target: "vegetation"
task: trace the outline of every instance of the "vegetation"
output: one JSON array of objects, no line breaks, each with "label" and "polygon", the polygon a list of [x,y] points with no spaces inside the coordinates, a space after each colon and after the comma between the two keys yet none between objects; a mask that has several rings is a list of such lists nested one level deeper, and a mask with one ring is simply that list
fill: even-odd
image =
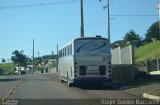
[{"label": "vegetation", "polygon": [[[159,25],[159,21],[158,21],[154,23],[148,28],[147,32],[146,30],[145,38],[143,39],[141,38],[139,34],[138,34],[133,30],[130,29],[125,35],[123,40],[119,40],[114,42],[114,43],[111,44],[111,48],[116,48],[117,46],[121,46],[121,48],[128,46],[127,42],[131,43],[132,45],[136,46],[135,55],[136,62],[137,61],[147,60],[150,59],[154,59],[158,57],[160,57],[160,34]],[[153,44],[152,42],[153,38],[155,42]],[[158,41],[155,41],[156,40]]]},{"label": "vegetation", "polygon": [[16,51],[12,52],[12,56],[11,59],[14,63],[16,65],[19,67],[20,66],[26,68],[30,60],[28,57],[27,59],[27,57],[24,53],[24,51],[20,51],[20,53],[18,50],[14,50]]},{"label": "vegetation", "polygon": [[130,31],[126,33],[125,37],[124,35],[124,40],[126,43],[129,42],[133,44],[137,47],[141,46],[142,44],[142,40],[143,40],[139,35],[138,33],[137,35],[135,31],[130,29]]},{"label": "vegetation", "polygon": [[[123,40],[119,40],[114,42],[114,43],[111,44],[111,48],[113,48],[117,47],[117,43],[122,48],[127,46],[127,42],[129,42],[134,45],[134,46],[139,47],[146,44],[150,43],[153,39],[160,40],[160,34],[159,25],[159,21],[158,21],[154,23],[150,26],[145,35],[145,38],[144,39],[138,34],[133,30],[131,29],[127,32],[123,38]],[[143,34],[142,36],[144,36]]]},{"label": "vegetation", "polygon": [[137,47],[141,46],[143,41],[143,40],[139,35],[138,33],[137,35],[135,31],[130,29],[125,35],[123,38],[125,38],[123,40],[119,40],[114,42],[114,43],[111,44],[112,49],[113,48],[117,47],[117,43],[119,47],[120,45],[121,47],[122,48],[128,46],[128,43],[130,43],[136,46]]},{"label": "vegetation", "polygon": [[10,75],[14,74],[15,68],[16,66],[12,63],[7,63],[3,64],[0,64],[0,75]]},{"label": "vegetation", "polygon": [[44,67],[41,67],[37,66],[36,69],[36,71],[42,72],[43,69],[44,71]]},{"label": "vegetation", "polygon": [[150,42],[152,41],[152,38],[157,38],[155,39],[160,40],[160,34],[159,30],[160,32],[159,27],[159,21],[158,21],[154,23],[149,27],[149,29],[147,31],[146,35],[145,33],[145,41]]},{"label": "vegetation", "polygon": [[54,55],[52,52],[52,55],[45,55],[41,57],[35,58],[35,64],[34,62],[36,71],[38,71],[43,72],[44,70],[47,71],[49,71],[47,70],[55,67],[56,67],[56,64],[54,63],[48,63],[49,61],[49,59],[57,59],[57,55]]},{"label": "vegetation", "polygon": [[35,60],[39,59],[37,60],[44,60],[53,59],[57,59],[57,55],[44,55],[44,56],[36,58],[35,59]]},{"label": "vegetation", "polygon": [[3,57],[2,59],[2,63],[5,63],[6,61]]},{"label": "vegetation", "polygon": [[156,41],[153,43],[147,44],[141,47],[136,49],[135,51],[135,55],[136,61],[140,61],[144,60],[153,59],[160,58],[160,41]]},{"label": "vegetation", "polygon": [[[111,44],[111,48],[115,48],[119,45],[120,47],[121,45],[121,48],[128,46],[128,44],[123,40],[117,40],[119,41],[115,41],[115,42]],[[118,45],[117,45],[117,44],[118,44]]]}]

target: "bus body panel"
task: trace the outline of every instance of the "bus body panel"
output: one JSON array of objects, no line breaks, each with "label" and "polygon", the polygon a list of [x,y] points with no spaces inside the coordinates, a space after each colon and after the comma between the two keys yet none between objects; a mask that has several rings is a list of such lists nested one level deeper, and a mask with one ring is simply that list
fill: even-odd
[{"label": "bus body panel", "polygon": [[76,39],[65,46],[61,49],[59,51],[58,72],[59,71],[60,78],[65,81],[72,83],[87,82],[110,82],[111,80],[111,58],[110,47],[107,39],[103,38],[100,38],[94,37],[92,38],[80,38]]}]

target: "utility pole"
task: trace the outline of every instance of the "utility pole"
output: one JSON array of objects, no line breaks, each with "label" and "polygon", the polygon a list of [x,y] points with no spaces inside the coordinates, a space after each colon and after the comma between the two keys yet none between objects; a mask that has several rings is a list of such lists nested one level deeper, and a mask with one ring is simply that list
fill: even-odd
[{"label": "utility pole", "polygon": [[58,43],[57,45],[57,57],[58,55]]},{"label": "utility pole", "polygon": [[160,3],[159,1],[157,8],[158,8],[159,16],[159,34],[160,32]]},{"label": "utility pole", "polygon": [[32,61],[33,73],[34,75],[34,37],[33,39],[33,50]]},{"label": "utility pole", "polygon": [[108,10],[107,8],[108,14],[108,18],[107,16],[108,20],[108,35],[109,45],[110,43],[110,7],[109,0],[108,1],[108,6],[107,4]]},{"label": "utility pole", "polygon": [[80,0],[80,6],[81,10],[80,8],[81,18],[81,24],[80,29],[81,27],[81,34],[80,32],[81,36],[79,37],[84,37],[84,23],[83,10],[83,0]]},{"label": "utility pole", "polygon": [[38,52],[38,59],[39,57],[39,50]]},{"label": "utility pole", "polygon": [[56,68],[56,72],[59,73],[58,70],[58,66],[59,58],[58,47],[58,43],[57,45],[57,61]]},{"label": "utility pole", "polygon": [[[108,13],[107,20],[108,21],[107,28],[107,34],[109,35],[107,35],[109,43],[110,45],[110,5],[109,0],[107,0],[107,5],[102,8],[105,9],[107,8],[107,15]],[[102,1],[100,0],[99,0],[100,2]]]}]

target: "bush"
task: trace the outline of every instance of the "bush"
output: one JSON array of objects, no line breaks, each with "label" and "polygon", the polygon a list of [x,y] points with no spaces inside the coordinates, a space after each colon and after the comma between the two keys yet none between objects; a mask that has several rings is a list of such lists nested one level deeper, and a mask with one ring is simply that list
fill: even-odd
[{"label": "bush", "polygon": [[4,73],[2,68],[0,68],[0,75],[3,75]]},{"label": "bush", "polygon": [[[15,66],[13,63],[6,63],[4,64],[0,64],[0,71],[5,75],[10,75],[14,74],[14,70]],[[1,73],[0,72],[0,74],[1,74]]]}]

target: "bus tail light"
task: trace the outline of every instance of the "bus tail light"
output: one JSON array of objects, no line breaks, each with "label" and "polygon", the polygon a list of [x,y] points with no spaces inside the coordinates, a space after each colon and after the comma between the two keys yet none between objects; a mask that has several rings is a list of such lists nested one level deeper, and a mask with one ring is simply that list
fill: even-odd
[{"label": "bus tail light", "polygon": [[108,77],[111,78],[111,74],[109,74]]},{"label": "bus tail light", "polygon": [[74,70],[75,75],[77,72],[77,70]]},{"label": "bus tail light", "polygon": [[110,67],[112,66],[108,66],[108,69],[112,68]]},{"label": "bus tail light", "polygon": [[108,69],[108,77],[111,78],[112,71],[110,70],[112,69]]},{"label": "bus tail light", "polygon": [[111,68],[111,62],[109,60],[108,65],[108,77],[111,78],[111,71],[112,73]]},{"label": "bus tail light", "polygon": [[[74,74],[77,75],[77,62],[74,62]],[[75,77],[76,77],[76,76],[75,75]]]},{"label": "bus tail light", "polygon": [[106,66],[99,66],[99,75],[102,75],[100,76],[105,75],[106,75]]},{"label": "bus tail light", "polygon": [[108,62],[109,65],[111,65],[111,62]]},{"label": "bus tail light", "polygon": [[77,76],[78,75],[74,75],[75,79]]},{"label": "bus tail light", "polygon": [[86,76],[86,66],[80,66],[79,69],[79,75],[82,76]]}]

